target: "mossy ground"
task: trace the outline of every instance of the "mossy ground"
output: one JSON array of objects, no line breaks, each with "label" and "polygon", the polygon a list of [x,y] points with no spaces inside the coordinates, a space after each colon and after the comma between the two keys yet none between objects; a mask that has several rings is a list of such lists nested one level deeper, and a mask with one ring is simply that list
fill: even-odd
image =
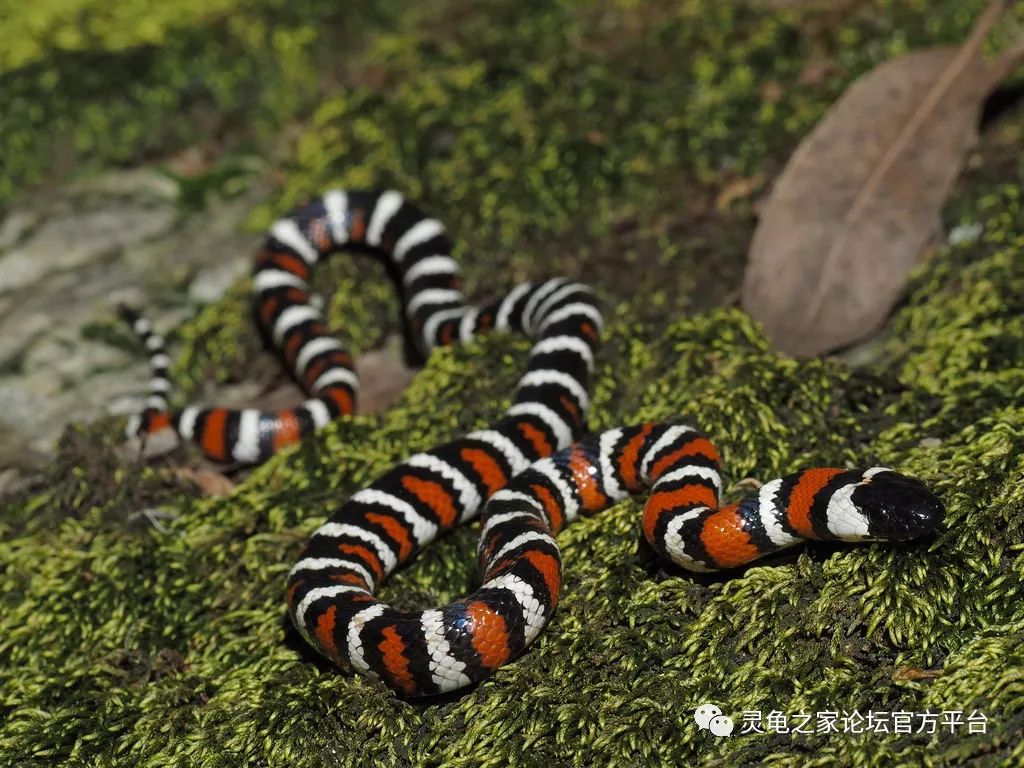
[{"label": "mossy ground", "polygon": [[[483,296],[523,278],[565,273],[587,279],[608,302],[609,330],[598,360],[592,420],[595,429],[646,418],[686,418],[714,437],[724,454],[731,497],[747,476],[765,480],[808,464],[889,464],[922,477],[947,503],[947,527],[935,541],[910,547],[817,548],[727,579],[703,581],[648,566],[637,552],[638,503],[625,503],[564,533],[566,584],[558,615],[529,654],[466,695],[431,704],[407,704],[359,678],[338,674],[310,658],[285,623],[282,580],[306,537],[341,500],[405,455],[495,420],[509,401],[527,344],[500,336],[434,354],[395,409],[340,422],[253,472],[229,499],[201,499],[169,480],[161,465],[141,466],[116,455],[113,420],[69,431],[46,487],[8,506],[0,520],[0,713],[0,763],[20,766],[612,765],[1020,765],[1024,760],[1024,274],[1019,111],[997,128],[951,203],[948,220],[984,224],[980,240],[945,249],[919,271],[871,366],[854,370],[835,360],[798,362],[776,355],[748,317],[729,307],[752,226],[751,197],[847,82],[876,62],[913,46],[961,39],[983,2],[863,2],[781,12],[766,2],[449,2],[423,9],[393,1],[359,13],[333,3],[226,2],[216,15],[179,0],[179,13],[155,15],[139,0],[134,25],[90,2],[75,2],[77,37],[63,14],[22,7],[10,29],[25,39],[0,61],[0,93],[23,95],[0,114],[7,198],[44,176],[55,146],[71,142],[87,166],[137,160],[199,142],[215,142],[224,160],[261,151],[278,194],[252,225],[329,184],[392,184],[423,200],[456,233],[470,291]],[[695,727],[691,708],[710,700],[727,711],[983,710],[988,733],[751,735],[718,740]],[[260,353],[241,288],[179,330],[179,377],[193,394],[205,380],[242,379]],[[321,277],[334,291],[330,316],[359,349],[371,346],[395,324],[385,276],[362,261],[339,259]],[[436,544],[386,586],[382,596],[403,607],[440,604],[474,584],[471,527]],[[751,178],[737,202],[714,206],[720,192]],[[111,86],[142,61],[127,91]],[[823,77],[806,74],[811,61],[829,62]]]}]

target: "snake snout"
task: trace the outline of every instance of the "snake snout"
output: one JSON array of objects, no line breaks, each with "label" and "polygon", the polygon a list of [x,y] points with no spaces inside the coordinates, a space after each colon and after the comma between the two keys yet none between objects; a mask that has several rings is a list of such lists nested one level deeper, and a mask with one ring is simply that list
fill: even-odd
[{"label": "snake snout", "polygon": [[891,471],[883,471],[876,474],[858,489],[855,500],[867,516],[872,538],[901,541],[913,539],[928,535],[942,522],[944,515],[944,505],[920,480]]}]

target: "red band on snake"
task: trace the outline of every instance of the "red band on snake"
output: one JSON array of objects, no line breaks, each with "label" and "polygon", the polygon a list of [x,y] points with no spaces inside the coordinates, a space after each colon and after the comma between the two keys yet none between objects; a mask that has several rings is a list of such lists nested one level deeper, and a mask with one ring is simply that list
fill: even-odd
[{"label": "red band on snake", "polygon": [[275,223],[255,263],[253,286],[257,322],[309,397],[300,406],[279,411],[190,407],[175,411],[166,410],[171,386],[163,338],[154,332],[147,320],[128,308],[121,311],[149,349],[152,374],[146,410],[128,426],[131,434],[156,432],[170,425],[182,439],[195,441],[212,460],[259,463],[337,417],[355,412],[359,383],[351,355],[330,335],[320,312],[310,302],[309,282],[315,264],[337,250],[363,251],[383,261],[395,279],[411,344],[424,360],[434,347],[466,341],[488,331],[522,331],[536,340],[510,416],[516,417],[515,443],[523,443],[528,458],[535,458],[567,444],[581,427],[588,405],[587,378],[603,320],[588,287],[562,278],[518,285],[503,297],[481,306],[468,306],[460,289],[459,271],[442,224],[393,191],[378,192],[333,190]]},{"label": "red band on snake", "polygon": [[[904,541],[929,534],[942,519],[943,506],[921,482],[880,466],[866,470],[808,469],[765,484],[755,496],[720,508],[719,456],[711,441],[684,425],[651,423],[596,434],[531,465],[490,497],[482,513],[482,530],[478,550],[482,585],[475,593],[438,609],[415,612],[397,611],[371,596],[383,579],[444,527],[436,508],[465,494],[468,509],[487,492],[484,481],[465,460],[465,453],[475,435],[413,458],[349,500],[325,525],[318,529],[289,576],[288,600],[293,623],[313,646],[337,664],[379,679],[406,698],[448,692],[477,683],[523,652],[550,619],[558,603],[562,572],[556,534],[579,516],[594,514],[629,496],[649,491],[642,522],[643,535],[660,556],[691,571],[706,572],[736,567],[804,541]],[[408,490],[408,478],[437,485],[437,496],[426,498]]]},{"label": "red band on snake", "polygon": [[[942,520],[943,506],[919,481],[884,468],[861,470],[813,468],[765,484],[756,496],[720,508],[719,455],[711,442],[685,425],[652,423],[607,431],[570,445],[582,429],[589,404],[588,381],[603,320],[588,288],[564,279],[517,286],[502,298],[481,307],[467,306],[458,287],[458,271],[441,225],[393,192],[333,191],[275,224],[258,259],[254,278],[257,318],[310,398],[298,407],[278,412],[191,407],[168,412],[168,361],[162,340],[142,317],[125,312],[151,353],[153,373],[148,407],[132,431],[152,432],[170,425],[214,459],[256,463],[355,407],[358,382],[350,357],[327,331],[320,313],[310,305],[308,283],[313,265],[333,251],[356,248],[385,259],[395,276],[413,343],[424,357],[435,346],[463,341],[490,330],[525,332],[534,342],[512,406],[497,424],[410,458],[349,499],[314,534],[288,578],[287,601],[293,624],[314,648],[340,666],[377,679],[407,698],[443,693],[474,684],[523,652],[550,619],[558,601],[563,571],[555,535],[578,516],[595,513],[631,495],[650,491],[641,526],[648,543],[664,558],[694,572],[732,568],[804,541],[904,541],[928,534]],[[398,612],[372,596],[388,575],[445,531],[476,517],[484,509],[478,559],[483,583],[475,593],[441,608],[417,612]]]}]

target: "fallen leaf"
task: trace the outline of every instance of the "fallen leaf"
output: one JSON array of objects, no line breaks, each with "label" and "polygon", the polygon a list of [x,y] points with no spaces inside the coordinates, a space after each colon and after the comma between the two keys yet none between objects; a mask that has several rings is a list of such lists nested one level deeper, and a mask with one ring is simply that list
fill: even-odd
[{"label": "fallen leaf", "polygon": [[761,187],[764,182],[764,176],[760,173],[750,177],[744,177],[733,180],[722,189],[716,197],[715,206],[719,213],[726,213],[736,201],[748,198]]},{"label": "fallen leaf", "polygon": [[205,496],[226,496],[233,492],[235,485],[231,480],[219,472],[206,468],[197,468],[179,467],[174,470],[174,474],[180,479],[194,483]]},{"label": "fallen leaf", "polygon": [[976,143],[979,112],[986,97],[1021,60],[1024,46],[990,62],[980,56],[982,43],[1008,5],[996,1],[982,15],[968,39],[961,47],[920,50],[883,63],[854,83],[794,152],[765,204],[751,246],[743,290],[743,307],[757,320],[780,350],[798,356],[814,356],[862,339],[879,328],[904,289],[906,277],[938,232],[940,211],[970,148]]},{"label": "fallen leaf", "polygon": [[897,668],[893,673],[892,679],[898,681],[904,681],[924,679],[933,679],[943,676],[944,669],[925,669],[909,667]]}]

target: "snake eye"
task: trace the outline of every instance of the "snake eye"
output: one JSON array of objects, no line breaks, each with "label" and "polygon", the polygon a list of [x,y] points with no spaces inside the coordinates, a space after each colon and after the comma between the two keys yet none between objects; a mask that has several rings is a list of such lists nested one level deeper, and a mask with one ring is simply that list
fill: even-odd
[{"label": "snake eye", "polygon": [[943,521],[944,509],[942,502],[919,480],[890,470],[882,470],[870,475],[870,479],[860,485],[853,494],[852,500],[866,516],[872,538],[904,541],[924,536],[932,532]]}]

